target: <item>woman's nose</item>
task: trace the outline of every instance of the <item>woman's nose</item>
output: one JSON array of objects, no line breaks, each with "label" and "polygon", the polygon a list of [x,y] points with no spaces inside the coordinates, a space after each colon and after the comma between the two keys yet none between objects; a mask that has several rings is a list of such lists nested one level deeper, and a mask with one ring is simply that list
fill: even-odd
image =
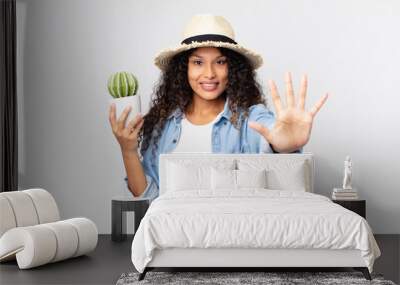
[{"label": "woman's nose", "polygon": [[215,72],[213,67],[212,64],[207,64],[206,66],[205,64],[204,76],[209,78],[213,78],[215,76]]}]

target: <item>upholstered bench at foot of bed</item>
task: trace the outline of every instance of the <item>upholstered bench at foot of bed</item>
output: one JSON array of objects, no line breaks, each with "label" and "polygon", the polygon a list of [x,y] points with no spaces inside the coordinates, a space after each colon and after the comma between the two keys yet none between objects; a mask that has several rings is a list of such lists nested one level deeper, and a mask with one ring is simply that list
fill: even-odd
[{"label": "upholstered bench at foot of bed", "polygon": [[78,256],[83,255],[95,249],[98,239],[98,233],[96,225],[90,220],[85,218],[74,218],[66,220],[31,226],[13,228],[6,232],[0,239],[0,262],[16,259],[20,269],[26,269]]}]

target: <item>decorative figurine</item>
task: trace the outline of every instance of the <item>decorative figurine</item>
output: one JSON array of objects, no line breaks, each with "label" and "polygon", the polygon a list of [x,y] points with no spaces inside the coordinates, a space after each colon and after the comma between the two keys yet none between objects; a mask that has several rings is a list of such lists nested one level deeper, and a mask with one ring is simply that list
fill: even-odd
[{"label": "decorative figurine", "polygon": [[350,156],[346,156],[346,159],[344,163],[344,172],[343,187],[342,187],[345,191],[345,189],[350,190],[352,189],[352,184],[351,186],[352,180],[352,162]]}]

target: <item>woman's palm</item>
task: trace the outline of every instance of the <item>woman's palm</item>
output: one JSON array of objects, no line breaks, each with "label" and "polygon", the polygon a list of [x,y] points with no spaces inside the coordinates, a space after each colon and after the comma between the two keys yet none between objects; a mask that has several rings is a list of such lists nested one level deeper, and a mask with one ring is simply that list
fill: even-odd
[{"label": "woman's palm", "polygon": [[287,107],[283,106],[275,84],[272,80],[269,83],[272,97],[276,112],[276,121],[274,127],[270,130],[264,126],[255,122],[251,122],[249,125],[258,132],[266,139],[268,143],[272,145],[275,151],[282,152],[291,152],[300,148],[306,144],[310,137],[314,117],[326,100],[328,96],[328,93],[318,101],[310,111],[305,111],[305,101],[307,89],[307,80],[305,76],[303,78],[298,102],[296,105],[295,101],[290,72],[286,76],[286,91]]}]

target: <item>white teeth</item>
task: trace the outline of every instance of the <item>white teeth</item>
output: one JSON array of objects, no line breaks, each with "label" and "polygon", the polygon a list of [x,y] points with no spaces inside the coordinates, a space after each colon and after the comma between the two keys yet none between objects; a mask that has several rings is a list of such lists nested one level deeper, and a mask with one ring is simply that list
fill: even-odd
[{"label": "white teeth", "polygon": [[201,85],[203,89],[203,90],[208,91],[213,91],[217,89],[217,87],[218,83],[210,83],[212,84],[206,83],[202,83]]}]

